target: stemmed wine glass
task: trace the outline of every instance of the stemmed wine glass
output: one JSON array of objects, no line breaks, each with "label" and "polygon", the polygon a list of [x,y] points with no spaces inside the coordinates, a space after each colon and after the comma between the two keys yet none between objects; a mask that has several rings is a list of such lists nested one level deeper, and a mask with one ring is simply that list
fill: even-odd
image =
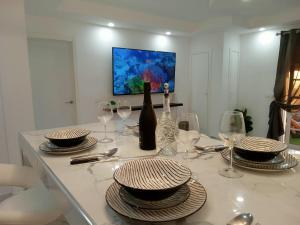
[{"label": "stemmed wine glass", "polygon": [[104,125],[105,133],[105,134],[104,138],[99,140],[100,143],[108,143],[113,142],[113,139],[108,137],[107,136],[107,123],[111,120],[113,116],[113,111],[110,102],[107,101],[99,103],[98,108],[98,113],[97,117],[100,122]]},{"label": "stemmed wine glass", "polygon": [[125,120],[130,116],[131,112],[131,106],[128,101],[124,100],[120,100],[117,105],[117,112],[121,119],[122,119],[123,123],[123,130],[121,134],[125,136],[128,135],[129,135],[127,128],[126,130]]},{"label": "stemmed wine glass", "polygon": [[219,135],[222,140],[228,145],[230,152],[230,163],[228,167],[221,170],[219,170],[219,174],[225,177],[232,178],[238,178],[242,176],[243,176],[243,174],[235,170],[232,165],[232,160],[233,150],[234,146],[238,143],[245,134],[245,125],[243,115],[241,112],[231,111],[227,111],[223,113],[222,118],[220,122],[220,128]]},{"label": "stemmed wine glass", "polygon": [[176,135],[177,142],[184,144],[185,148],[185,153],[183,158],[186,159],[190,159],[194,158],[198,156],[197,152],[193,151],[193,145],[197,142],[199,141],[200,137],[200,132],[199,134],[200,129],[198,117],[196,113],[182,113],[178,115],[176,120],[176,124],[178,131]]}]

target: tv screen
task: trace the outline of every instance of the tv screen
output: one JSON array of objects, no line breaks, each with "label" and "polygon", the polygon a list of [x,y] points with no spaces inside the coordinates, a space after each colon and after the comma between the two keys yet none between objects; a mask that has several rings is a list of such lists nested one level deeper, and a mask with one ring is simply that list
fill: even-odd
[{"label": "tv screen", "polygon": [[139,94],[143,93],[143,87],[144,81],[151,81],[151,93],[163,93],[163,87],[165,82],[169,83],[169,88],[170,92],[174,92],[175,80],[176,53],[170,52],[164,52],[144,50],[133,49],[123,48],[118,48],[114,47],[112,50],[113,84],[113,95],[126,95]]}]

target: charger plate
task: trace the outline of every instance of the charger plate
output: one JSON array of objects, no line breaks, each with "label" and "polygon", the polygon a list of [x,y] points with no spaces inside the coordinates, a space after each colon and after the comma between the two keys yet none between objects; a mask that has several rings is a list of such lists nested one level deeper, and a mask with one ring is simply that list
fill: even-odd
[{"label": "charger plate", "polygon": [[191,174],[190,169],[179,163],[173,160],[166,159],[162,158],[150,158],[146,159],[141,159],[128,162],[123,165],[114,172],[114,178],[116,182],[125,187],[133,190],[140,191],[165,191],[177,188],[186,183],[190,180]]},{"label": "charger plate", "polygon": [[127,203],[134,207],[142,208],[147,209],[160,209],[172,207],[177,205],[183,202],[188,198],[190,194],[190,190],[188,186],[189,185],[182,185],[174,194],[166,198],[164,198],[160,200],[152,200],[154,201],[145,200],[135,197],[134,195],[129,192],[123,187],[120,188],[120,193],[119,193],[122,200]]},{"label": "charger plate", "polygon": [[[233,160],[233,164],[239,167],[260,171],[271,171],[269,172],[284,171],[290,169],[298,165],[298,162],[296,158],[288,153],[287,151],[281,153],[284,159],[285,160],[281,163],[277,163],[273,164],[261,162],[254,162],[248,161],[250,162],[242,161],[237,161],[234,157]],[[226,149],[221,152],[222,157],[228,161],[230,160],[230,149]]]},{"label": "charger plate", "polygon": [[175,220],[179,219],[184,218],[196,212],[203,207],[207,199],[207,195],[204,187],[198,182],[194,180],[190,180],[187,184],[190,190],[190,194],[187,199],[183,202],[175,206],[163,209],[144,209],[131,206],[123,201],[119,194],[121,186],[115,182],[109,187],[106,193],[106,200],[108,205],[116,212],[128,218],[141,221],[154,222],[163,222]]},{"label": "charger plate", "polygon": [[90,149],[94,147],[97,143],[98,140],[94,137],[88,136],[83,142],[76,146],[70,147],[59,147],[52,144],[51,142],[47,141],[42,143],[39,147],[40,150],[48,154],[59,155],[73,154],[79,152],[85,151]]}]

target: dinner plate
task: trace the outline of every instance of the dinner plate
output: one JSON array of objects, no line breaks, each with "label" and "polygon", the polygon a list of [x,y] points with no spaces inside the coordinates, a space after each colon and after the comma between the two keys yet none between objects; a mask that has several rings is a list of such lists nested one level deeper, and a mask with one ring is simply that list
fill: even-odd
[{"label": "dinner plate", "polygon": [[190,194],[187,199],[183,202],[175,206],[167,208],[161,209],[145,209],[134,207],[124,202],[120,196],[119,193],[121,186],[115,181],[108,189],[106,193],[106,199],[107,203],[113,210],[121,215],[131,219],[142,221],[153,222],[163,222],[175,220],[179,219],[184,218],[196,212],[203,207],[207,199],[207,195],[204,187],[198,182],[192,179],[187,183],[190,190]]},{"label": "dinner plate", "polygon": [[[266,164],[263,162],[259,163],[255,162],[256,163],[250,162],[246,162],[238,161],[233,158],[233,164],[239,167],[245,168],[253,170],[262,171],[271,171],[269,172],[283,171],[294,167],[298,165],[298,162],[296,158],[286,152],[282,152],[284,153],[281,153],[284,159],[285,160],[281,163],[272,164],[268,163]],[[230,159],[230,150],[228,149],[226,149],[222,151],[221,154],[223,158],[229,161]]]},{"label": "dinner plate", "polygon": [[166,198],[160,200],[152,201],[144,200],[136,197],[129,192],[123,187],[120,188],[120,193],[119,193],[122,200],[127,203],[134,207],[142,208],[147,209],[160,209],[172,207],[177,205],[185,201],[188,197],[190,193],[190,189],[189,189],[188,185],[185,184],[180,187],[174,194]]},{"label": "dinner plate", "polygon": [[134,160],[126,163],[117,169],[114,173],[114,178],[116,182],[130,190],[139,191],[166,191],[173,190],[188,182],[191,176],[191,172],[190,169],[177,162],[173,160],[161,158],[150,158],[144,159]]},{"label": "dinner plate", "polygon": [[72,147],[63,147],[65,148],[55,146],[55,148],[53,144],[49,144],[49,141],[43,142],[39,147],[40,150],[48,154],[61,155],[72,154],[88,150],[92,148],[96,145],[98,140],[96,138],[89,136],[82,142],[82,143],[76,146]]},{"label": "dinner plate", "polygon": [[63,147],[67,147],[74,146],[80,144],[84,140],[87,135],[91,133],[91,131],[86,129],[78,128],[72,128],[68,129],[56,130],[45,135],[45,138],[49,139],[51,142],[57,146]]},{"label": "dinner plate", "polygon": [[235,152],[239,155],[246,159],[249,159],[255,161],[266,161],[271,159],[287,148],[287,145],[279,141],[278,141],[271,139],[260,137],[245,137],[240,140],[240,142],[236,144],[235,148]]}]

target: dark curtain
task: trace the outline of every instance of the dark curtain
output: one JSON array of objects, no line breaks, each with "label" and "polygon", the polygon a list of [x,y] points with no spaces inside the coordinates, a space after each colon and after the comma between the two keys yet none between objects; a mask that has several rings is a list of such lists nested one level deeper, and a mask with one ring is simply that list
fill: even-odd
[{"label": "dark curtain", "polygon": [[275,84],[274,89],[274,96],[275,100],[270,104],[269,119],[269,128],[268,132],[267,137],[278,140],[280,136],[284,134],[284,130],[283,125],[281,114],[281,108],[289,112],[292,112],[300,110],[300,79],[300,73],[297,72],[300,71],[300,34],[299,29],[294,29],[287,32],[281,32],[281,36],[277,69]]}]

